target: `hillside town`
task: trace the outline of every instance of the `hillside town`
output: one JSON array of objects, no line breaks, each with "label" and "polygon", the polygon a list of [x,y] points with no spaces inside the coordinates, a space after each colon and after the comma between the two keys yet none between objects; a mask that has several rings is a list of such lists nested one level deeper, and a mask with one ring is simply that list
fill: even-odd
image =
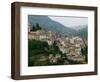
[{"label": "hillside town", "polygon": [[[65,54],[65,56],[63,56],[63,59],[67,59],[66,58],[68,59],[64,61],[64,64],[68,64],[69,62],[67,60],[80,62],[82,64],[88,63],[85,61],[86,57],[82,52],[81,50],[87,46],[87,41],[78,36],[74,36],[68,37],[63,34],[64,33],[59,33],[45,30],[43,29],[35,31],[30,31],[30,27],[28,27],[28,39],[33,40],[31,39],[42,41],[44,41],[48,43],[48,45],[52,45],[55,41],[56,43],[59,48],[59,49],[62,53],[63,54]],[[55,57],[53,54],[49,54],[48,58],[51,63],[56,63],[60,58],[61,60],[61,54],[56,54]],[[43,58],[42,59],[43,61]]]}]

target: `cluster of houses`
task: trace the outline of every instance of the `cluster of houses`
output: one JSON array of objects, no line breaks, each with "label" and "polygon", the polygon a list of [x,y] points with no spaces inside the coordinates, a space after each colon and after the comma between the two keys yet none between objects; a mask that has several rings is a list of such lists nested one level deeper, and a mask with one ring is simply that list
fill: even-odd
[{"label": "cluster of houses", "polygon": [[[33,31],[29,31],[28,34],[28,39],[33,39],[43,41],[45,41],[49,44],[47,45],[51,45],[55,42],[53,41],[56,41],[57,45],[62,53],[65,54],[66,54],[66,55],[70,60],[79,61],[84,61],[85,60],[85,56],[83,54],[82,56],[81,49],[85,47],[85,41],[81,38],[77,36],[78,37],[67,37],[62,34],[55,32],[50,31],[46,31],[42,29],[43,30],[38,30],[34,32]],[[55,60],[52,58],[52,53],[49,58],[53,59],[49,61],[53,61],[51,62],[56,61],[56,57]]]},{"label": "cluster of houses", "polygon": [[82,55],[81,49],[85,47],[85,44],[83,39],[79,37],[70,37],[72,38],[67,37],[63,39],[61,37],[58,41],[60,42],[58,42],[58,46],[61,52],[62,50],[62,53],[66,53],[66,56],[71,60],[75,60],[78,61],[76,60],[80,61],[84,61],[85,57],[86,56]]},{"label": "cluster of houses", "polygon": [[50,31],[46,32],[48,31],[41,30],[39,30],[35,32],[29,32],[28,34],[28,38],[31,39],[39,40],[48,42],[49,45],[52,45],[56,37],[55,38],[55,34]]}]

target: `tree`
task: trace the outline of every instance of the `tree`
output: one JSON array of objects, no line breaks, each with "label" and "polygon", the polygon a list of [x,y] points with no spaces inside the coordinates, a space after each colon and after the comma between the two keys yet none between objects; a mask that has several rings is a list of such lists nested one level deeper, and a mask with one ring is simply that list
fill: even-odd
[{"label": "tree", "polygon": [[88,59],[88,54],[87,56],[88,52],[88,46],[85,47],[81,49],[81,53],[85,56],[85,60],[87,63]]},{"label": "tree", "polygon": [[86,55],[88,50],[88,47],[87,46],[81,49],[82,54]]},{"label": "tree", "polygon": [[36,27],[40,27],[38,23],[37,22]]},{"label": "tree", "polygon": [[33,23],[31,31],[36,31],[36,29],[34,25]]},{"label": "tree", "polygon": [[41,27],[40,26],[38,23],[35,25],[33,23],[31,31],[35,31],[40,30],[43,28]]}]

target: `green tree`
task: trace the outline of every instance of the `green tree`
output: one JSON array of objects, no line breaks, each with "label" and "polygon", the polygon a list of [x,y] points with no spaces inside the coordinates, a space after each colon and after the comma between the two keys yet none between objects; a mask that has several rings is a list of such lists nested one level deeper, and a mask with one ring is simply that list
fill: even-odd
[{"label": "green tree", "polygon": [[36,24],[37,30],[41,30],[42,29],[39,24],[39,23]]},{"label": "green tree", "polygon": [[82,56],[83,54],[85,56],[85,60],[87,63],[88,59],[88,46],[87,46],[81,49]]}]

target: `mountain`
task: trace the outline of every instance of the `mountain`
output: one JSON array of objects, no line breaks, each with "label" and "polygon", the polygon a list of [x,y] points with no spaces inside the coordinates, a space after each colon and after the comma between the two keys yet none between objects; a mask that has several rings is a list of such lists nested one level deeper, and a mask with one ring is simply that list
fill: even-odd
[{"label": "mountain", "polygon": [[88,29],[86,25],[85,27],[79,30],[78,31],[76,35],[86,39],[88,38]]},{"label": "mountain", "polygon": [[67,36],[79,36],[85,38],[87,38],[87,25],[82,25],[75,27],[77,26],[73,27],[67,27],[60,23],[51,19],[47,16],[43,16],[33,15],[29,15],[28,18],[29,24],[30,22],[31,27],[34,25],[38,24],[43,28],[47,30],[49,30],[55,32],[62,33]]},{"label": "mountain", "polygon": [[74,32],[75,34],[75,30],[65,26],[51,19],[47,16],[29,16],[29,23],[32,25],[34,25],[38,23],[42,28],[55,32],[62,33],[68,36],[72,36],[73,34]]},{"label": "mountain", "polygon": [[79,25],[77,26],[71,26],[71,28],[77,31],[83,29],[87,27],[87,25]]}]

